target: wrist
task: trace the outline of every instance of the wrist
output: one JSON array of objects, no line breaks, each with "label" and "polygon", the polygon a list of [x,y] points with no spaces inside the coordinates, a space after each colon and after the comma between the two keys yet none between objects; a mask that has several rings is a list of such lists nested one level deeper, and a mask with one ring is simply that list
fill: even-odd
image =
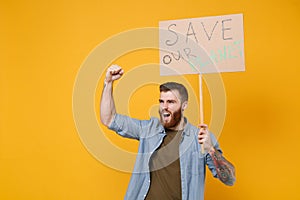
[{"label": "wrist", "polygon": [[216,150],[213,146],[209,149],[208,153],[211,155],[211,156],[215,154]]},{"label": "wrist", "polygon": [[109,80],[111,81],[109,81],[105,79],[104,81],[104,85],[107,85],[112,83],[114,81]]}]

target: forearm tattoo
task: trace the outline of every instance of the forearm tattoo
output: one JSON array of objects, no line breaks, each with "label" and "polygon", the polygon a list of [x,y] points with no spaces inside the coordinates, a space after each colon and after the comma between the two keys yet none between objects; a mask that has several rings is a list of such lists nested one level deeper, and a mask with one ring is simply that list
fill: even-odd
[{"label": "forearm tattoo", "polygon": [[213,148],[209,153],[212,158],[213,161],[216,168],[217,173],[218,177],[224,184],[229,185],[233,185],[235,181],[235,169],[233,165],[228,161],[224,158],[220,152]]}]

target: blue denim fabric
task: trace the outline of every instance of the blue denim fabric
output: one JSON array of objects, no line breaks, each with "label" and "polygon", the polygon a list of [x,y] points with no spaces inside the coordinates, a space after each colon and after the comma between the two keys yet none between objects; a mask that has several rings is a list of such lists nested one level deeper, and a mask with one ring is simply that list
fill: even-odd
[{"label": "blue denim fabric", "polygon": [[[139,146],[135,164],[125,198],[127,200],[140,200],[144,199],[149,189],[150,183],[150,178],[149,161],[152,154],[160,145],[166,133],[158,118],[151,118],[148,120],[137,120],[124,115],[116,114],[109,128],[124,137],[131,138],[139,140]],[[217,176],[216,170],[210,155],[201,153],[201,146],[198,142],[197,136],[200,129],[190,124],[185,117],[186,125],[182,134],[182,140],[179,147],[181,176],[182,198],[184,200],[202,200],[204,195],[204,185],[206,169],[206,164],[215,178]],[[213,134],[211,134],[212,141],[216,149],[222,152]]]}]

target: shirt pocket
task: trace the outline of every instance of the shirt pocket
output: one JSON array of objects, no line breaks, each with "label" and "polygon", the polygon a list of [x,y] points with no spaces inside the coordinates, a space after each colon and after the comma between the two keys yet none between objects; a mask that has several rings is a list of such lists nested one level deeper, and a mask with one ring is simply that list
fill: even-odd
[{"label": "shirt pocket", "polygon": [[204,157],[197,151],[191,153],[189,161],[187,165],[187,173],[189,174],[196,175],[203,174],[205,169]]}]

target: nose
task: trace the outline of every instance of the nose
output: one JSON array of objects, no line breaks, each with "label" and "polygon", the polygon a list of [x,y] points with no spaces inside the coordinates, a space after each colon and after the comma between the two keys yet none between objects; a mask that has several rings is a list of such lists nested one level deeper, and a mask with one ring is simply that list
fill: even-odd
[{"label": "nose", "polygon": [[169,109],[168,108],[168,104],[169,103],[165,102],[162,104],[162,108],[165,110]]}]

